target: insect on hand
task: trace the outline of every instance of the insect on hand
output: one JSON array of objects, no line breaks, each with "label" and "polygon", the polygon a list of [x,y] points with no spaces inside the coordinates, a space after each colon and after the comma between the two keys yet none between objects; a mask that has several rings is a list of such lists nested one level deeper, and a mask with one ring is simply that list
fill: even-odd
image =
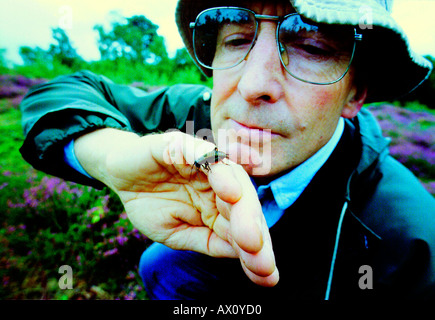
[{"label": "insect on hand", "polygon": [[206,171],[210,171],[211,170],[210,165],[210,163],[214,164],[226,158],[229,158],[227,154],[221,151],[220,152],[216,146],[214,150],[214,151],[209,152],[207,153],[195,160],[194,165],[197,169],[201,169],[201,165]]}]

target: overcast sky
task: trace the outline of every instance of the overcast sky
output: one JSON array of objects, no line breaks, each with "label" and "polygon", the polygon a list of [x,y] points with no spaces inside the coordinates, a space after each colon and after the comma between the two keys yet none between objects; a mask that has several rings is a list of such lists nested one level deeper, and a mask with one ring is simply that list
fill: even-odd
[{"label": "overcast sky", "polygon": [[[53,44],[51,28],[60,26],[65,29],[73,45],[79,54],[86,60],[98,60],[100,56],[96,44],[97,34],[93,29],[93,25],[102,24],[109,27],[114,11],[118,11],[122,16],[144,15],[160,27],[158,33],[165,37],[168,50],[171,55],[182,46],[182,42],[178,34],[175,23],[174,14],[177,0],[37,0],[0,0],[0,48],[7,48],[6,58],[16,63],[22,63],[17,50],[21,46],[40,47],[46,50],[51,42]],[[408,34],[412,45],[418,53],[435,55],[435,0],[395,0],[393,8],[393,15]]]}]

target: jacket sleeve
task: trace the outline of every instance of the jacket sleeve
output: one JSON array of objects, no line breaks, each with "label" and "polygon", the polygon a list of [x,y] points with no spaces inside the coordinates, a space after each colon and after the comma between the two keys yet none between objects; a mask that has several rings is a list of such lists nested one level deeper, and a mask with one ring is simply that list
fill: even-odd
[{"label": "jacket sleeve", "polygon": [[72,139],[96,129],[109,127],[124,130],[132,131],[142,135],[153,132],[161,132],[172,128],[183,130],[187,120],[196,118],[200,120],[195,126],[209,127],[209,106],[203,97],[210,97],[204,93],[211,91],[207,87],[195,85],[178,85],[170,87],[165,87],[149,93],[137,88],[116,84],[104,77],[96,75],[88,71],[82,71],[71,75],[59,77],[47,83],[33,87],[21,102],[22,122],[25,138],[20,151],[24,159],[36,169],[68,180],[101,188],[101,184],[97,181],[85,178],[63,162],[63,148]]}]

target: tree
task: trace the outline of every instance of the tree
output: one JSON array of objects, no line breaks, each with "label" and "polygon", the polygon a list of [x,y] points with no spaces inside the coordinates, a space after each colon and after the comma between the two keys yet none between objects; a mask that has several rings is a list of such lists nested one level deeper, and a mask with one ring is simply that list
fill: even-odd
[{"label": "tree", "polygon": [[55,61],[70,68],[74,67],[79,67],[84,61],[77,53],[64,30],[60,28],[53,28],[52,31],[53,38],[56,42],[55,44],[51,44],[48,50],[45,50],[39,47],[32,48],[27,46],[23,46],[19,48],[19,53],[25,65],[32,65],[36,63],[45,64],[43,65],[53,64]]},{"label": "tree", "polygon": [[182,48],[177,50],[175,55],[171,62],[173,62],[171,64],[174,70],[185,72],[185,73],[196,74],[201,81],[206,82],[207,80],[206,76],[198,69],[186,48]]},{"label": "tree", "polygon": [[66,33],[63,29],[59,28],[53,28],[52,31],[53,37],[57,44],[51,44],[48,53],[52,58],[58,60],[62,64],[67,66],[71,68],[75,65],[83,63],[83,59],[78,55],[76,51],[73,47]]},{"label": "tree", "polygon": [[153,64],[159,63],[162,59],[166,59],[168,56],[163,38],[157,34],[158,26],[153,23],[144,16],[140,15],[126,18],[126,23],[112,22],[112,30],[106,32],[102,25],[96,25],[93,29],[97,31],[99,36],[98,45],[102,60],[114,60],[122,57],[135,62]]},{"label": "tree", "polygon": [[21,46],[19,49],[19,53],[25,65],[29,66],[34,64],[37,63],[42,62],[47,63],[52,61],[52,57],[48,52],[44,50],[39,47],[32,48],[27,46]]},{"label": "tree", "polygon": [[186,48],[180,48],[182,49],[177,49],[176,53],[173,59],[175,67],[178,69],[184,69],[190,67],[194,67],[195,65]]},{"label": "tree", "polygon": [[6,73],[9,69],[7,59],[5,57],[7,50],[6,48],[0,48],[0,74],[2,74]]}]

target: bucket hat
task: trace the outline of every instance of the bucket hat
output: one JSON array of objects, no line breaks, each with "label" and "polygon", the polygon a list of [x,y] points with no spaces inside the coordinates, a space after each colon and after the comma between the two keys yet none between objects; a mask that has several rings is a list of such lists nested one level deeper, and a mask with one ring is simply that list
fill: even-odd
[{"label": "bucket hat", "polygon": [[[346,25],[354,26],[363,36],[362,40],[358,47],[354,62],[356,66],[357,74],[361,74],[368,88],[368,95],[366,103],[396,99],[412,91],[424,81],[430,74],[432,70],[432,64],[426,59],[412,50],[407,37],[403,30],[391,16],[393,0],[289,0],[296,12],[307,19],[319,23]],[[187,50],[197,65],[207,77],[212,76],[212,71],[201,66],[195,58],[192,41],[192,30],[189,26],[200,12],[208,8],[220,6],[237,6],[240,1],[236,0],[179,0],[175,14],[177,26]]]}]

